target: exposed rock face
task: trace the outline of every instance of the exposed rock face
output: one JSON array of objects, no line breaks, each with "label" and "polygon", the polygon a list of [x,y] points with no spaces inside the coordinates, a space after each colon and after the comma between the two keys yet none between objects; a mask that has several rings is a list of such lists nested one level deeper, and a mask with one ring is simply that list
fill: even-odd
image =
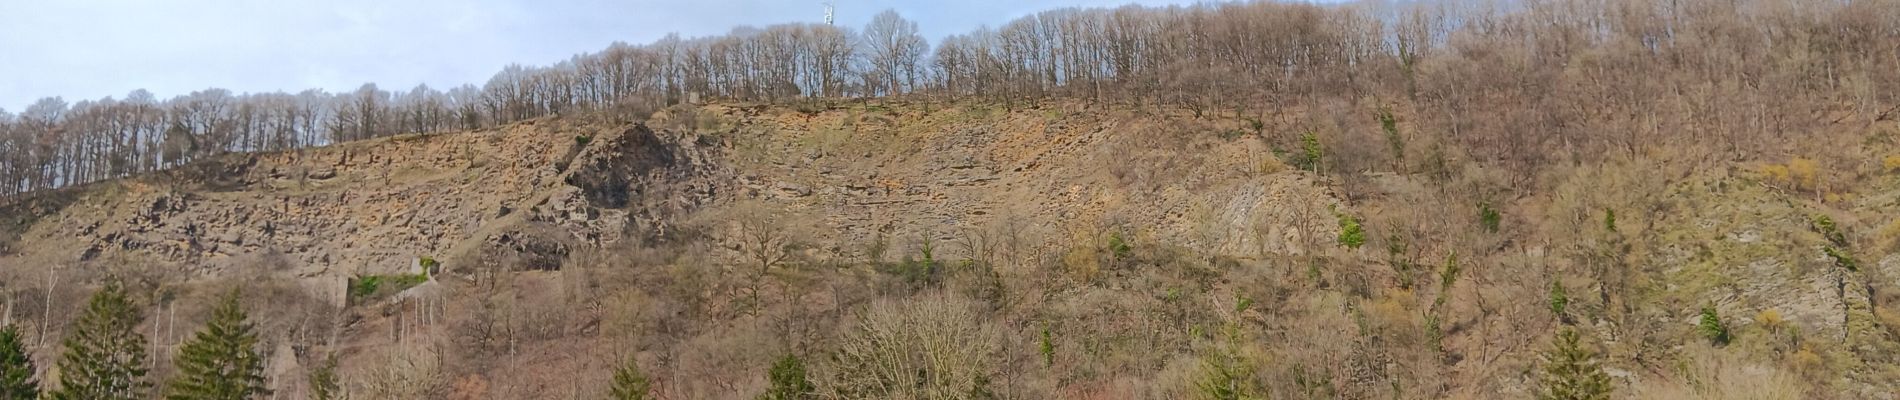
[{"label": "exposed rock face", "polygon": [[[621,239],[622,234],[632,233],[640,240],[649,240],[671,232],[675,220],[711,201],[721,192],[720,185],[730,173],[717,157],[717,147],[696,135],[680,133],[657,133],[644,126],[636,126],[617,135],[607,137],[584,150],[564,180],[572,190],[563,187],[549,201],[549,213],[537,214],[537,221],[563,223],[577,233],[583,242],[596,245]],[[628,224],[600,224],[599,221],[626,221]],[[624,225],[626,232],[613,231]]]},{"label": "exposed rock face", "polygon": [[[19,254],[8,257],[20,263],[79,263],[104,258],[144,262],[155,268],[176,268],[200,276],[215,276],[254,264],[264,254],[280,254],[290,272],[307,277],[400,272],[419,257],[433,257],[451,265],[463,256],[509,250],[554,256],[553,260],[530,261],[538,267],[557,266],[570,243],[597,245],[624,239],[629,224],[649,224],[692,209],[715,193],[716,150],[687,137],[658,135],[643,126],[602,129],[545,121],[471,133],[385,139],[289,153],[237,155],[206,166],[192,167],[157,176],[93,185],[68,204],[38,206],[46,201],[8,206],[33,208],[43,219],[20,224]],[[573,135],[585,131],[593,140],[549,140]],[[532,225],[559,227],[555,231],[524,229]]]}]

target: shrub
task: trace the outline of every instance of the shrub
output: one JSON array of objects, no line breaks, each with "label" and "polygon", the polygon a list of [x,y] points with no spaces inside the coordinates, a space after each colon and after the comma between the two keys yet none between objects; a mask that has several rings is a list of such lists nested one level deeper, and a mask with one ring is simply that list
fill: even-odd
[{"label": "shrub", "polygon": [[1038,352],[1043,356],[1046,366],[1052,366],[1053,364],[1055,351],[1051,329],[1046,325],[1042,328]]},{"label": "shrub", "polygon": [[1779,312],[1773,309],[1767,309],[1757,313],[1755,320],[1758,325],[1771,332],[1779,332],[1784,325],[1785,321]]},{"label": "shrub", "polygon": [[1721,319],[1713,306],[1705,306],[1701,311],[1700,323],[1698,325],[1702,334],[1714,344],[1719,345],[1725,345],[1732,339],[1729,329]]},{"label": "shrub", "polygon": [[1395,234],[1389,236],[1387,240],[1388,263],[1392,268],[1397,278],[1399,287],[1403,289],[1410,289],[1414,283],[1413,271],[1416,267],[1415,263],[1408,257],[1409,245],[1402,236]]},{"label": "shrub", "polygon": [[1900,219],[1896,219],[1883,227],[1878,231],[1878,237],[1881,244],[1881,248],[1891,252],[1900,251]]},{"label": "shrub", "polygon": [[1379,111],[1379,119],[1393,157],[1396,165],[1403,165],[1404,161],[1404,150],[1405,146],[1404,139],[1400,134],[1397,127],[1395,117],[1388,108],[1382,107]]},{"label": "shrub", "polygon": [[1479,205],[1480,221],[1481,225],[1487,232],[1496,233],[1500,230],[1501,218],[1500,212],[1493,207],[1489,202],[1481,202]]},{"label": "shrub", "polygon": [[1120,232],[1111,232],[1108,242],[1108,246],[1111,252],[1117,260],[1123,260],[1129,258],[1132,253],[1132,247],[1124,238]]},{"label": "shrub", "polygon": [[1819,191],[1820,179],[1820,169],[1818,163],[1811,159],[1797,157],[1791,160],[1786,164],[1770,164],[1762,166],[1759,171],[1767,181],[1776,185],[1799,191]]},{"label": "shrub", "polygon": [[1845,235],[1831,218],[1826,215],[1818,214],[1811,218],[1814,230],[1821,234],[1828,240],[1838,246],[1846,246],[1849,244]]},{"label": "shrub", "polygon": [[1443,292],[1447,292],[1455,282],[1461,270],[1456,254],[1448,256],[1444,266],[1440,274],[1441,279],[1440,298],[1444,297]]},{"label": "shrub", "polygon": [[1301,140],[1302,152],[1297,155],[1292,164],[1296,165],[1301,169],[1315,172],[1319,172],[1319,168],[1323,157],[1323,148],[1319,141],[1316,133],[1310,131],[1301,135]]},{"label": "shrub", "polygon": [[1616,232],[1616,218],[1614,210],[1606,207],[1604,210],[1605,215],[1604,220],[1604,226],[1607,232],[1614,233]]},{"label": "shrub", "polygon": [[1551,283],[1549,291],[1549,303],[1550,309],[1560,320],[1564,320],[1565,310],[1569,301],[1565,288],[1560,279],[1556,279]]},{"label": "shrub", "polygon": [[1834,260],[1835,265],[1850,271],[1858,271],[1857,261],[1853,257],[1853,256],[1844,250],[1833,246],[1825,246],[1823,249],[1825,254],[1829,257]]},{"label": "shrub", "polygon": [[1788,165],[1788,169],[1795,185],[1799,189],[1811,191],[1819,190],[1819,167],[1817,162],[1811,159],[1801,158],[1798,157],[1791,160]]},{"label": "shrub", "polygon": [[422,270],[422,274],[426,276],[431,276],[440,271],[438,269],[440,263],[432,257],[427,256],[419,257],[418,264]]},{"label": "shrub", "polygon": [[1364,244],[1365,239],[1363,229],[1359,221],[1349,214],[1340,214],[1338,223],[1341,229],[1337,239],[1338,243],[1351,249],[1357,249]]},{"label": "shrub", "polygon": [[924,295],[905,300],[883,300],[871,306],[860,318],[857,327],[842,336],[833,359],[835,368],[828,376],[829,382],[820,386],[834,393],[826,393],[827,398],[958,398],[988,391],[985,386],[995,356],[994,329],[981,314],[977,303],[956,295]]},{"label": "shrub", "polygon": [[360,275],[350,280],[348,284],[348,295],[353,300],[366,299],[403,291],[428,281],[430,276],[426,273],[420,274],[366,275]]},{"label": "shrub", "polygon": [[584,147],[588,145],[591,141],[592,137],[589,135],[578,135],[573,138],[577,147]]}]

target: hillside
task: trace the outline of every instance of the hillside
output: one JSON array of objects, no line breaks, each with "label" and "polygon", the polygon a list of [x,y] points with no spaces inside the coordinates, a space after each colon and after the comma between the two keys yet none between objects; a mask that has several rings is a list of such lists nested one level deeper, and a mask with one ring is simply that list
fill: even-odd
[{"label": "hillside", "polygon": [[[1553,332],[1567,325],[1593,336],[1619,394],[1641,398],[1882,398],[1899,376],[1893,233],[1881,230],[1900,209],[1900,185],[1890,175],[1866,177],[1850,195],[1803,190],[1800,163],[1735,162],[1722,169],[1638,159],[1569,167],[1539,180],[1546,190],[1506,192],[1511,175],[1456,153],[1420,152],[1418,165],[1341,171],[1304,159],[1301,117],[1198,115],[1191,110],[1056,100],[1020,103],[873,100],[770,105],[731,102],[666,108],[649,118],[545,117],[477,131],[392,137],[289,152],[233,154],[169,171],[43,193],[6,205],[4,275],[10,310],[32,332],[56,339],[91,287],[111,275],[137,287],[157,349],[172,345],[207,316],[209,298],[240,281],[255,302],[279,394],[302,397],[307,371],[335,353],[349,391],[367,398],[595,398],[624,359],[638,359],[663,398],[749,398],[765,389],[768,368],[785,353],[802,356],[821,394],[857,398],[892,380],[908,383],[907,357],[937,357],[910,395],[961,397],[980,389],[1005,398],[1183,398],[1232,373],[1227,385],[1279,398],[1484,398],[1529,396]],[[1712,345],[1700,327],[1704,306],[1713,310],[1734,339]],[[1381,120],[1363,117],[1339,129],[1378,132]],[[47,366],[57,349],[48,342],[33,353]],[[1351,142],[1310,142],[1328,155]]]}]

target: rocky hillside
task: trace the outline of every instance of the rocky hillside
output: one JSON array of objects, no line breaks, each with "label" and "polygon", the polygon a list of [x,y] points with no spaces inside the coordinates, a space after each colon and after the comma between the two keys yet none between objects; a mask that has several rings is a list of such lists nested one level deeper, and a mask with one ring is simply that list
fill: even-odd
[{"label": "rocky hillside", "polygon": [[[301,393],[303,371],[326,353],[340,356],[351,388],[372,398],[592,398],[625,357],[643,360],[666,398],[746,398],[763,389],[765,370],[782,353],[805,354],[824,393],[848,398],[859,374],[847,355],[886,311],[936,316],[928,304],[967,305],[975,319],[927,322],[963,329],[988,389],[1009,398],[1174,398],[1186,396],[1210,367],[1246,364],[1259,390],[1273,395],[1354,398],[1526,397],[1535,387],[1537,357],[1560,326],[1589,332],[1621,394],[1647,398],[1768,394],[1877,399],[1898,390],[1900,257],[1892,256],[1891,217],[1900,213],[1900,185],[1883,175],[1848,196],[1806,189],[1760,162],[1713,170],[1655,161],[1614,161],[1538,178],[1547,191],[1513,191],[1510,175],[1435,146],[1416,163],[1333,171],[1302,153],[1346,154],[1369,145],[1295,135],[1314,121],[1056,101],[1020,104],[873,101],[787,105],[717,104],[668,108],[639,123],[553,116],[481,131],[379,139],[285,153],[238,154],[158,174],[50,192],[0,207],[0,275],[26,322],[54,337],[77,297],[108,274],[139,276],[150,291],[154,329],[183,324],[165,318],[201,318],[201,306],[182,301],[234,280],[287,283],[276,295],[314,299],[295,322],[270,322],[280,393]],[[379,293],[365,278],[421,274],[422,283]],[[1704,337],[1707,314],[1734,337],[1716,344]],[[1379,120],[1337,122],[1341,131],[1375,131]]]}]

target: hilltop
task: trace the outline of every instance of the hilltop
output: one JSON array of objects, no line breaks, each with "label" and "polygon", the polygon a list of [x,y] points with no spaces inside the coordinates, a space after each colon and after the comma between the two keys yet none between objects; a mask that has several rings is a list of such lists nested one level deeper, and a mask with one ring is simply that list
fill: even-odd
[{"label": "hilltop", "polygon": [[[353,389],[383,395],[535,397],[595,394],[622,356],[643,359],[674,397],[735,397],[760,389],[765,368],[780,354],[849,353],[868,324],[897,323],[981,332],[970,367],[993,375],[989,390],[1031,397],[1172,397],[1191,392],[1209,357],[1228,357],[1256,369],[1271,392],[1322,391],[1344,396],[1518,396],[1532,389],[1532,369],[1552,330],[1567,324],[1596,334],[1615,382],[1650,397],[1698,390],[1767,390],[1799,395],[1828,387],[1864,395],[1891,390],[1894,315],[1881,280],[1900,267],[1900,258],[1866,250],[1855,269],[1839,268],[1823,249],[1877,249],[1884,234],[1864,231],[1895,211],[1900,193],[1889,179],[1849,199],[1823,203],[1777,187],[1773,167],[1691,171],[1641,160],[1577,168],[1546,192],[1488,198],[1484,188],[1506,178],[1475,164],[1444,175],[1370,170],[1315,173],[1274,136],[1294,127],[1235,118],[1067,101],[1007,105],[981,102],[868,101],[781,106],[730,103],[669,107],[648,118],[549,117],[470,132],[401,136],[288,152],[235,154],[187,168],[51,192],[6,206],[28,217],[8,230],[7,268],[19,310],[69,303],[110,270],[152,290],[156,330],[202,318],[202,298],[235,280],[273,294],[263,318],[276,353],[275,374],[290,393],[321,354],[339,354]],[[1704,306],[1712,307],[1737,340],[1711,347],[1695,326]],[[814,374],[825,387],[850,387],[849,365],[816,357]],[[885,311],[946,313],[941,321],[876,320]],[[1570,308],[1560,317],[1550,311],[1551,285],[1565,286]],[[1708,389],[1689,383],[1709,379],[1745,381],[1762,386]],[[574,386],[549,386],[555,376],[573,377]]]}]

